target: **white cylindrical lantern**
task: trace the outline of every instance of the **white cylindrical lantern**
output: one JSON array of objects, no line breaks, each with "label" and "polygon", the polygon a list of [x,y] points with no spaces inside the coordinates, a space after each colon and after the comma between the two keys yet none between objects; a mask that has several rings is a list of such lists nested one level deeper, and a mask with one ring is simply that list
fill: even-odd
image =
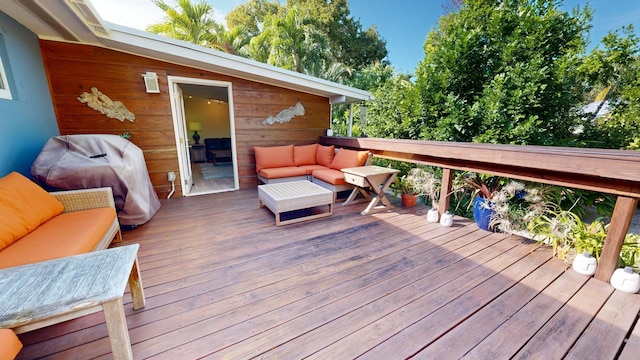
[{"label": "white cylindrical lantern", "polygon": [[328,136],[333,136],[333,130],[331,129],[327,129],[326,134]]},{"label": "white cylindrical lantern", "polygon": [[610,282],[612,286],[618,290],[629,293],[637,293],[640,289],[640,275],[634,272],[632,268],[627,266],[628,267],[616,269],[611,278]]},{"label": "white cylindrical lantern", "polygon": [[595,274],[596,268],[596,260],[589,252],[585,252],[582,254],[578,254],[575,258],[572,264],[573,270],[581,274],[586,275],[591,275]]},{"label": "white cylindrical lantern", "polygon": [[451,227],[453,223],[453,214],[449,213],[449,211],[446,211],[442,216],[440,220],[440,224],[443,226],[447,227]]},{"label": "white cylindrical lantern", "polygon": [[428,222],[435,223],[439,221],[439,215],[438,210],[434,209],[430,209],[427,214],[427,218],[426,216]]}]

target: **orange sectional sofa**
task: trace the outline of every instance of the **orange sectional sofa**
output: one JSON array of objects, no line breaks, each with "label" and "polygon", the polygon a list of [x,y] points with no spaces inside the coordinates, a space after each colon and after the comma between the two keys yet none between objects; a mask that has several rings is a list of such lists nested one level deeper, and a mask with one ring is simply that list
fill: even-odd
[{"label": "orange sectional sofa", "polygon": [[325,146],[318,144],[292,145],[265,147],[253,146],[256,160],[256,170],[259,181],[265,184],[299,180],[308,180],[334,192],[334,199],[337,192],[353,189],[353,186],[345,182],[344,175],[340,170],[344,168],[363,166],[370,161],[371,155],[368,151],[358,151],[346,149],[337,149],[333,146]]},{"label": "orange sectional sofa", "polygon": [[[49,193],[21,174],[14,172],[0,179],[0,269],[106,249],[114,238],[122,239],[111,188],[65,191]],[[0,360],[13,359],[23,346],[13,331],[9,329],[0,329]]]},{"label": "orange sectional sofa", "polygon": [[49,193],[33,182],[19,173],[14,172],[0,179],[0,269],[100,250],[106,249],[114,238],[122,239],[111,188],[103,188],[55,192]]}]

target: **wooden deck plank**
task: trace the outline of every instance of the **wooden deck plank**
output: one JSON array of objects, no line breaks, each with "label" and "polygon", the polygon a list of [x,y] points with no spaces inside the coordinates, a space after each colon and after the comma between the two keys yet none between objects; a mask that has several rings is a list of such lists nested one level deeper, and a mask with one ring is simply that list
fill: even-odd
[{"label": "wooden deck plank", "polygon": [[588,281],[588,277],[579,274],[573,271],[567,271],[530,302],[496,330],[491,333],[475,347],[465,355],[464,359],[502,359],[509,358],[520,350],[528,341],[570,298]]},{"label": "wooden deck plank", "polygon": [[[211,317],[217,314],[234,309],[242,299],[230,298],[221,305],[220,301],[233,294],[235,288],[240,294],[246,289],[257,289],[266,290],[265,285],[274,281],[269,274],[254,277],[230,286],[220,288],[210,284],[206,284],[201,288],[202,292],[208,289],[210,293],[201,293],[188,288],[179,290],[174,292],[175,297],[186,297],[186,299],[178,302],[181,307],[174,306],[178,303],[166,298],[158,302],[159,295],[148,299],[147,311],[132,314],[129,318],[129,326],[133,343],[140,340],[135,335],[139,332],[135,327],[150,323],[147,327],[140,329],[141,333],[146,333],[146,339],[162,334],[165,328],[161,324],[166,324],[174,330],[180,330],[174,328],[174,322],[170,313],[180,318],[181,324],[191,319],[195,322],[201,321],[203,317],[201,311],[211,311],[207,314]],[[337,255],[347,264],[356,265],[354,255],[362,254],[365,249],[356,248],[351,252],[341,252]],[[330,270],[336,267],[326,267],[326,259],[322,256],[320,250],[316,252],[314,259],[318,267]],[[286,274],[299,271],[299,267],[294,264],[287,264],[292,269],[283,269],[282,272]],[[437,233],[446,233],[442,228],[423,223],[420,227],[435,229]],[[375,241],[383,244],[388,238],[376,228],[381,237]],[[276,263],[284,263],[277,259],[272,258],[264,260]],[[390,233],[389,236],[397,236],[400,229],[392,227],[396,232]],[[282,284],[284,278],[276,276],[277,284]],[[95,347],[91,344],[87,344],[86,348],[92,351]],[[239,272],[243,271],[242,266],[233,266]],[[254,299],[258,296],[254,293],[250,293],[250,298]],[[368,241],[368,248],[376,244]],[[367,240],[366,236],[360,238],[361,242]],[[219,288],[220,296],[214,291]],[[170,304],[163,307],[158,306],[162,304]],[[362,261],[366,261],[366,257],[361,257]],[[208,308],[200,308],[205,305]]]},{"label": "wooden deck plank", "polygon": [[[597,315],[567,355],[565,359],[584,359],[588,358],[607,359],[615,358],[617,354],[617,349],[622,347],[629,329],[637,319],[638,314],[640,310],[640,300],[637,294],[630,294],[619,291],[614,291],[609,300],[604,305]],[[600,346],[600,343],[605,343],[615,346]],[[640,357],[640,351],[634,357]]]},{"label": "wooden deck plank", "polygon": [[[307,318],[321,316],[323,324],[326,317],[339,313],[341,308],[353,306],[350,301],[345,304],[343,299],[362,298],[362,292],[368,292],[374,295],[380,293],[385,294],[395,287],[403,286],[396,275],[411,279],[416,275],[405,273],[424,259],[430,257],[437,258],[447,253],[444,245],[455,247],[462,246],[475,238],[461,237],[456,239],[455,235],[447,234],[439,238],[434,239],[434,243],[422,242],[403,254],[399,254],[393,263],[373,273],[348,281],[334,281],[322,284],[317,288],[321,291],[304,299],[304,301],[292,303],[244,322],[240,323],[235,326],[185,345],[175,351],[195,357],[207,355],[203,353],[201,343],[215,343],[228,346],[234,345],[233,349],[226,349],[216,356],[233,357],[232,351],[236,350],[244,353],[236,356],[245,357],[252,355],[246,352],[257,351],[256,355],[260,353],[260,348],[255,344],[271,342],[275,339],[270,336],[275,331],[267,331],[283,323],[287,323],[287,331],[296,335],[300,329],[296,325],[299,321],[302,328],[312,326],[316,323]],[[342,301],[326,315],[322,312],[312,312],[329,304],[335,304],[338,299]],[[248,340],[252,344],[251,348],[247,348],[245,342],[237,342],[253,332],[259,335]],[[277,328],[275,337],[276,341],[287,341],[283,331]],[[383,291],[376,287],[381,283],[390,286]],[[415,252],[419,257],[416,261],[410,255]],[[163,355],[176,355],[171,350]],[[384,281],[391,278],[395,280],[391,283]],[[229,343],[229,339],[233,339],[236,343]],[[437,247],[437,243],[441,243],[441,247]],[[311,314],[303,318],[304,314]]]},{"label": "wooden deck plank", "polygon": [[[149,312],[156,313],[156,321],[165,320],[161,323],[155,322],[145,328],[141,329],[141,333],[146,331],[148,337],[153,335],[162,334],[163,328],[162,324],[165,323],[169,326],[173,326],[174,322],[168,314],[177,314],[180,318],[181,323],[188,321],[192,317],[194,322],[201,321],[203,317],[201,313],[193,310],[208,310],[199,308],[197,304],[201,305],[206,304],[217,311],[213,313],[209,313],[209,316],[215,316],[218,312],[222,312],[233,309],[237,304],[237,299],[230,299],[226,303],[230,305],[228,307],[220,306],[219,302],[214,304],[215,301],[220,301],[212,294],[204,296],[197,296],[198,302],[194,303],[193,298],[189,297],[183,302],[187,308],[177,309],[163,308],[147,305],[147,309],[153,309],[140,313],[134,313],[129,319],[141,318],[148,322]],[[248,288],[261,288],[265,284],[254,284],[248,283],[239,283],[234,286],[241,290]],[[132,336],[132,342],[138,341],[136,334],[139,332],[134,328],[139,323],[130,321],[129,325]],[[353,255],[362,254],[365,249],[360,249],[356,248],[352,253],[341,253],[340,257],[353,258]],[[429,225],[423,223],[422,228],[435,228],[436,233],[447,233],[447,230],[433,224]],[[327,264],[318,250],[315,261],[319,267],[326,266]],[[375,240],[382,243],[387,240],[380,231],[376,227],[377,234],[380,234],[380,239]],[[361,240],[365,240],[369,248],[375,244],[368,240],[366,234]],[[224,294],[234,293],[228,288],[224,288]],[[176,296],[185,296],[184,291],[177,291]],[[148,298],[148,304],[155,303],[155,298]],[[285,270],[285,272],[294,271],[298,271],[298,268],[294,266],[292,270]],[[399,231],[405,231],[394,226],[392,229]],[[243,269],[239,267],[235,269],[240,273]],[[474,229],[465,229],[463,234]],[[94,346],[88,345],[86,347],[92,350]],[[169,336],[170,341],[176,339]],[[192,311],[186,314],[183,311]],[[415,217],[411,218],[408,220],[415,220]],[[252,297],[257,296],[252,292]],[[281,263],[278,260],[274,263]],[[398,234],[393,233],[394,237]]]},{"label": "wooden deck plank", "polygon": [[591,278],[562,308],[540,329],[515,356],[521,358],[560,358],[566,355],[571,347],[612,293],[613,289],[609,284]]},{"label": "wooden deck plank", "polygon": [[[405,280],[409,282],[407,286],[402,287],[395,291],[386,290],[383,297],[376,299],[371,299],[371,302],[342,316],[333,312],[334,308],[328,308],[326,318],[313,325],[317,326],[312,333],[308,332],[301,336],[283,344],[266,354],[269,358],[302,358],[310,355],[326,346],[347,336],[356,329],[363,327],[382,317],[431,290],[435,290],[444,285],[458,275],[449,269],[455,267],[458,272],[469,271],[494,258],[509,249],[510,244],[501,241],[500,237],[486,236],[452,252],[439,259],[426,260],[418,267],[404,274]],[[309,326],[314,319],[309,316],[301,319],[295,319],[303,326]],[[449,264],[442,270],[433,271],[433,263]],[[403,285],[397,277],[391,280],[396,286]],[[457,263],[463,261],[468,256],[470,260],[461,265]],[[335,320],[327,321],[332,314]],[[277,334],[282,333],[276,329]]]},{"label": "wooden deck plank", "polygon": [[[387,338],[378,345],[367,351],[361,357],[365,359],[373,359],[390,358],[394,356],[405,358],[415,354],[488,303],[547,261],[551,256],[550,251],[535,251],[529,254],[525,253],[518,257],[518,253],[514,253],[510,263],[498,264],[494,266],[485,265],[482,270],[490,276],[478,283],[469,282],[469,277],[460,278],[461,281],[469,284],[466,291],[453,294],[454,300],[447,303],[436,311],[426,316],[421,318],[419,313],[413,314],[407,310],[413,323],[409,324],[404,320],[402,324],[393,329],[398,331],[385,334]],[[416,302],[413,306],[418,311],[426,306],[431,307],[429,302]],[[523,250],[528,248],[519,245],[516,250]],[[386,317],[383,321],[387,322],[390,317]]]},{"label": "wooden deck plank", "polygon": [[[623,300],[618,293],[600,302],[602,309],[589,320],[571,304],[591,295],[578,291],[589,279],[570,270],[553,279],[566,265],[554,258],[536,268],[537,244],[524,244],[515,237],[480,231],[472,222],[457,218],[452,229],[424,221],[428,207],[400,208],[369,216],[359,215],[365,205],[336,206],[331,217],[276,228],[269,210],[258,208],[257,190],[247,190],[162,201],[162,208],[149,223],[124,232],[124,244],[140,243],[139,263],[147,301],[145,309],[133,312],[130,294],[125,294],[124,307],[135,359],[247,358],[253,356],[270,359],[313,357],[349,358],[362,353],[369,355],[381,349],[397,358],[427,346],[417,357],[505,358],[515,354],[530,342],[538,342],[537,331],[560,340],[562,348],[571,349],[569,356],[585,354],[590,343],[603,348],[599,355],[621,354],[635,359],[640,344],[640,330],[621,343],[620,337],[630,332],[640,295],[630,294]],[[17,359],[112,359],[104,316],[99,313],[20,335],[25,347]],[[562,327],[544,327],[548,322],[572,323],[570,336],[558,335]],[[604,342],[607,326],[617,328]],[[588,285],[595,294],[598,286]]]},{"label": "wooden deck plank", "polygon": [[433,359],[460,358],[482,340],[505,322],[541,292],[567,269],[567,265],[556,261],[548,261],[506,292],[465,321],[451,330],[418,354],[413,358],[420,359]]},{"label": "wooden deck plank", "polygon": [[[460,274],[470,274],[477,270],[493,264],[498,267],[502,264],[514,259],[514,252],[522,251],[524,253],[528,251],[519,247],[515,248],[507,242],[500,242],[487,247],[468,259],[461,257],[453,252],[450,258],[443,259],[440,267],[427,267],[426,271],[430,271],[431,276],[423,277],[420,281],[408,286],[396,279],[386,283],[381,283],[379,288],[366,289],[356,295],[360,298],[368,299],[366,301],[351,299],[333,304],[320,312],[313,314],[311,319],[297,319],[305,330],[312,330],[321,325],[329,326],[332,331],[339,331],[340,325],[334,325],[332,321],[365,305],[363,312],[375,315],[379,312],[388,309],[394,312],[420,298],[430,306],[437,307],[452,293],[461,292],[467,287],[460,279]],[[226,351],[221,352],[222,356],[242,357],[255,355],[248,350],[248,344],[239,344],[231,354]],[[487,273],[479,270],[475,280],[470,276],[466,278],[469,282],[478,281]],[[270,343],[280,335],[283,331],[272,331]],[[447,269],[449,263],[456,269]],[[414,278],[414,274],[407,274],[410,278]],[[373,300],[381,299],[381,304]],[[398,289],[398,284],[405,285]]]},{"label": "wooden deck plank", "polygon": [[[390,233],[388,238],[381,234],[380,242],[398,240],[393,247],[387,244],[376,250],[363,254],[364,249],[357,249],[352,253],[348,252],[340,254],[341,258],[334,263],[327,259],[317,259],[317,267],[323,266],[322,270],[316,271],[314,266],[309,264],[303,265],[309,269],[309,273],[302,273],[293,278],[284,279],[290,273],[299,273],[299,268],[285,269],[283,276],[283,280],[266,287],[259,287],[259,289],[250,293],[252,303],[240,302],[244,299],[230,299],[226,302],[229,306],[229,311],[220,314],[221,318],[216,319],[230,325],[236,323],[241,323],[265,312],[283,306],[300,298],[306,298],[321,291],[326,285],[325,283],[333,284],[352,279],[366,278],[368,272],[377,271],[377,267],[385,267],[392,266],[403,257],[406,247],[411,245],[398,233]],[[193,329],[205,327],[201,335],[216,329],[208,324],[199,322],[202,318],[194,313]],[[163,347],[173,343],[176,338],[175,334],[167,333],[165,341],[159,341]],[[220,310],[225,310],[224,306],[212,304]],[[375,240],[366,246],[376,246]],[[247,306],[238,308],[238,304],[247,304]],[[275,297],[267,298],[274,295],[271,288],[275,289]],[[194,340],[192,336],[187,340]],[[256,326],[254,321],[251,325]],[[380,261],[373,262],[376,259]]]},{"label": "wooden deck plank", "polygon": [[[638,358],[638,354],[640,354],[640,321],[638,321],[638,317],[636,317],[634,328],[626,342],[619,357],[619,360],[635,360]],[[637,296],[637,294],[633,294],[632,296]],[[634,301],[638,301],[636,298]]]}]

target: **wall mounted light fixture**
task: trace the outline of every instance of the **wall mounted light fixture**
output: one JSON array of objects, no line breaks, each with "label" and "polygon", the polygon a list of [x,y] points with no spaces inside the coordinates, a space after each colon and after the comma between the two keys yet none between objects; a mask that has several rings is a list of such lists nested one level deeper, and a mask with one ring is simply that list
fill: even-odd
[{"label": "wall mounted light fixture", "polygon": [[146,72],[146,73],[142,75],[144,79],[147,94],[148,93],[160,93],[160,92],[157,73],[153,72]]}]

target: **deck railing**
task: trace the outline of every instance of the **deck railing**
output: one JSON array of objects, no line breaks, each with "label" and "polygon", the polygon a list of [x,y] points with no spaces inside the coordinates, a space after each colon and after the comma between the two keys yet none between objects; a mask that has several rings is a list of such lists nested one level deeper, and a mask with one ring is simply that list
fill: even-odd
[{"label": "deck railing", "polygon": [[439,209],[441,213],[448,209],[454,170],[462,170],[503,176],[516,179],[594,191],[617,195],[617,200],[595,277],[600,280],[608,282],[616,267],[619,254],[640,196],[640,152],[619,150],[484,144],[367,138],[323,137],[319,138],[320,144],[356,149],[367,149],[377,157],[435,166],[443,168],[442,190]]}]

